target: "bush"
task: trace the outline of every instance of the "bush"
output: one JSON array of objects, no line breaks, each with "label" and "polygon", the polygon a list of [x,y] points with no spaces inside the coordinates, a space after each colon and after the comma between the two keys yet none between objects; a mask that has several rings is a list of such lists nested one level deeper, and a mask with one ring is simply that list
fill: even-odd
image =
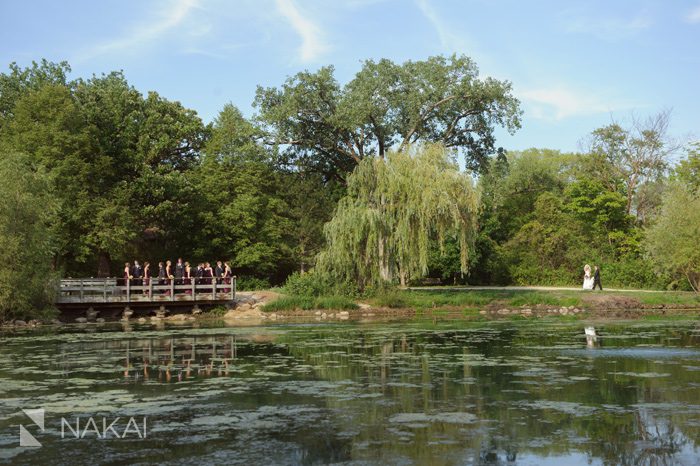
[{"label": "bush", "polygon": [[262,290],[269,289],[271,286],[268,280],[255,277],[239,277],[236,281],[236,289],[239,291],[249,291]]},{"label": "bush", "polygon": [[295,296],[319,296],[328,292],[328,287],[317,274],[312,271],[304,274],[297,272],[292,273],[287,279],[283,287],[284,293]]},{"label": "bush", "polygon": [[302,296],[284,296],[265,305],[262,310],[270,312],[301,309],[302,310],[352,310],[358,308],[357,304],[353,302],[350,298],[342,296],[324,296],[320,297]]}]

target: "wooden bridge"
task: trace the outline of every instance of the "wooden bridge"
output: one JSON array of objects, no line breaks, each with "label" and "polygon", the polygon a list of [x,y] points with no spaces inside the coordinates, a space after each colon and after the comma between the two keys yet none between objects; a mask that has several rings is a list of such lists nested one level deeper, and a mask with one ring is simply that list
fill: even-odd
[{"label": "wooden bridge", "polygon": [[198,281],[194,279],[182,280],[173,279],[167,280],[152,279],[144,280],[132,280],[125,283],[123,279],[110,278],[102,279],[62,279],[57,291],[56,306],[63,311],[70,310],[83,310],[91,308],[95,310],[140,308],[145,309],[157,307],[177,307],[224,304],[236,300],[236,277],[226,279],[204,278]]}]

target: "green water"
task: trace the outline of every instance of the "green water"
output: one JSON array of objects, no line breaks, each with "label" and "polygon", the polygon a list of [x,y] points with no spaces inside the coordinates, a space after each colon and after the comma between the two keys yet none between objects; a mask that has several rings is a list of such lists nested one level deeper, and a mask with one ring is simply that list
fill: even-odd
[{"label": "green water", "polygon": [[[0,334],[0,462],[19,464],[327,464],[700,464],[700,327],[692,323],[611,324],[596,327],[599,339],[587,343],[583,325],[542,323],[392,323],[362,324],[345,322],[334,325],[290,324],[261,327],[170,328],[103,326]],[[116,433],[120,435],[132,416],[141,432],[132,430],[118,439],[110,430],[103,439],[91,428],[79,439],[61,423],[94,420],[103,434],[103,417],[108,424],[117,417]],[[20,409],[43,408],[45,412],[43,433]],[[20,423],[41,443],[42,447],[19,447]],[[145,439],[141,426],[146,417]]]}]

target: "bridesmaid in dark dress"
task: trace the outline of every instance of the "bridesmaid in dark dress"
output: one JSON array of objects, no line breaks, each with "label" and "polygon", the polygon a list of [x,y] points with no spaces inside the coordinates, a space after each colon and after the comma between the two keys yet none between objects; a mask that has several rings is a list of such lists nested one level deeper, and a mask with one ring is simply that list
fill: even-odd
[{"label": "bridesmaid in dark dress", "polygon": [[129,284],[132,277],[131,274],[131,268],[129,263],[127,262],[125,265],[123,273],[123,286],[125,287]]},{"label": "bridesmaid in dark dress", "polygon": [[[172,273],[172,265],[170,260],[167,260],[166,263],[165,268],[166,280],[166,284],[169,285],[173,279],[174,277]],[[165,293],[166,295],[170,295],[170,290],[166,290]]]},{"label": "bridesmaid in dark dress", "polygon": [[[189,262],[185,262],[184,271],[184,284],[187,285],[191,285],[192,282],[191,267]],[[186,294],[191,295],[193,290],[189,289],[184,291]]]},{"label": "bridesmaid in dark dress", "polygon": [[[143,283],[144,287],[148,287],[150,284],[151,277],[150,276],[150,263],[148,262],[144,262],[143,273]],[[146,288],[144,288],[144,294],[148,295],[150,291]]]},{"label": "bridesmaid in dark dress", "polygon": [[[232,272],[232,270],[228,262],[224,262],[224,267],[223,280],[224,284],[229,285],[231,284]],[[232,290],[229,286],[228,288],[224,288],[224,293],[228,293]]]}]

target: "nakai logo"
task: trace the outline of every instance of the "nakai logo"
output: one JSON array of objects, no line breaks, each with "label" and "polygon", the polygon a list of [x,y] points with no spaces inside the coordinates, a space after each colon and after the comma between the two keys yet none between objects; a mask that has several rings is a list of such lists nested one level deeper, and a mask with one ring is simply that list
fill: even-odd
[{"label": "nakai logo", "polygon": [[[44,421],[45,411],[42,407],[37,409],[22,409],[25,415],[29,417],[35,425],[39,427],[40,431],[44,433]],[[20,423],[20,431],[19,435],[20,439],[20,446],[25,447],[40,447],[43,445]]]}]

